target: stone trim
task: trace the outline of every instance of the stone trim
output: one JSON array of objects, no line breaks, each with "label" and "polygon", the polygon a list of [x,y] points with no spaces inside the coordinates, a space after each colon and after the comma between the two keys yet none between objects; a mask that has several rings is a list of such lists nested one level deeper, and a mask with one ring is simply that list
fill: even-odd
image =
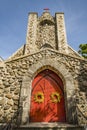
[{"label": "stone trim", "polygon": [[35,55],[39,53],[47,51],[56,53],[61,55],[66,56],[69,58],[73,58],[79,60],[86,61],[87,63],[87,60],[82,57],[77,57],[73,56],[63,53],[57,51],[52,49],[46,48],[48,49],[44,49],[34,53],[24,55],[13,59],[8,59],[4,62],[7,63],[21,59],[25,58],[29,56]]},{"label": "stone trim", "polygon": [[[30,96],[31,94],[32,82],[35,76],[40,72],[45,69],[49,69],[53,71],[58,74],[63,81],[64,87],[65,98],[66,114],[67,122],[75,122],[74,119],[73,115],[73,111],[70,110],[72,110],[71,106],[72,107],[70,102],[73,96],[73,100],[72,103],[75,107],[74,103],[75,105],[74,101],[75,103],[74,96],[75,92],[74,83],[73,77],[67,69],[64,64],[59,63],[61,62],[56,62],[56,60],[54,59],[50,60],[52,59],[44,59],[43,57],[43,59],[37,62],[37,63],[30,66],[28,71],[23,78],[22,86],[21,95],[21,99],[23,102],[23,107],[22,122],[23,124],[28,123],[29,123],[29,118],[30,102],[31,98]],[[76,111],[75,110],[75,114],[74,116],[76,115]],[[71,114],[71,117],[68,116]],[[24,101],[23,99],[24,97]]]}]

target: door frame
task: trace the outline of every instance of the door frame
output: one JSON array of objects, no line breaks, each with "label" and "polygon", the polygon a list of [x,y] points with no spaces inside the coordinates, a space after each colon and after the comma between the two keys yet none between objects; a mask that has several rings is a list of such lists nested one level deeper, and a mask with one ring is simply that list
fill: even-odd
[{"label": "door frame", "polygon": [[[55,107],[56,112],[57,112],[59,108],[61,110],[62,109],[61,113],[62,116],[61,116],[60,118],[60,113],[55,113],[57,114],[58,117],[59,115],[59,120],[60,120],[62,121],[55,121],[57,122],[62,122],[60,123],[65,122],[66,122],[66,117],[65,102],[64,87],[64,85],[62,79],[53,71],[49,69],[44,69],[44,70],[37,74],[33,80],[32,82],[32,86],[31,99],[32,100],[33,100],[33,103],[31,100],[30,106],[30,116],[31,114],[32,115],[31,111],[32,110],[31,107],[32,107],[31,104],[34,103],[36,107],[37,105],[38,107],[38,103],[36,103],[34,102],[33,97],[34,99],[33,94],[36,93],[35,90],[37,91],[38,87],[39,87],[40,91],[42,90],[39,86],[36,86],[39,85],[39,81],[41,84],[41,81],[45,80],[48,82],[47,83],[51,81],[51,83],[52,81],[54,85],[55,83],[55,86],[51,85],[53,84],[48,84],[51,86],[51,90],[52,90],[59,91],[57,92],[61,91],[60,92],[63,96],[63,98],[61,106],[64,106],[63,109],[61,108],[60,107],[60,103],[55,103],[56,105],[56,109]],[[45,121],[44,119],[44,122],[53,122],[51,121]],[[49,102],[50,104],[54,106],[53,103]],[[48,88],[50,87],[46,88],[46,85],[45,88],[46,89],[49,91]],[[48,78],[48,80],[46,80],[46,78],[47,76]],[[40,78],[37,76],[41,75]],[[55,120],[55,116],[52,117],[54,117],[54,121]],[[36,122],[39,122],[36,118],[37,121],[35,121]],[[32,121],[30,120],[30,122],[34,122],[34,121]],[[51,95],[53,92],[51,91]],[[48,99],[50,97],[49,95]],[[36,115],[37,115],[37,114],[35,111]],[[61,117],[62,117],[64,118],[62,119]],[[32,111],[33,112],[34,112],[34,110]],[[31,116],[31,118],[30,119],[33,117]],[[42,84],[41,86],[43,86]],[[35,109],[35,107],[33,108]],[[45,112],[44,110],[43,112]],[[50,117],[49,119],[51,119]],[[57,118],[56,120],[58,120]],[[39,121],[41,122],[43,121]],[[36,80],[37,79],[39,80]],[[43,106],[44,108],[44,105]],[[41,109],[42,111],[42,108]],[[38,118],[39,120],[39,117]]]},{"label": "door frame", "polygon": [[[74,82],[73,77],[69,71],[67,71],[67,67],[66,69],[64,65],[62,65],[58,68],[55,63],[56,62],[51,62],[55,64],[52,66],[53,65],[48,65],[48,63],[45,63],[47,64],[43,66],[42,64],[37,63],[37,66],[36,64],[30,67],[27,74],[25,74],[24,78],[23,76],[22,85],[21,92],[20,101],[22,105],[23,110],[22,115],[22,124],[26,124],[28,123],[29,125],[29,116],[30,108],[31,96],[32,82],[34,78],[37,74],[43,70],[48,69],[52,70],[55,73],[62,79],[64,87],[64,92],[65,102],[66,118],[66,122],[70,123],[73,122],[74,122],[74,118],[72,117],[73,113],[71,109],[70,102],[73,96],[73,93],[75,93],[74,86]],[[74,99],[72,102],[73,105],[74,101]],[[72,89],[72,94],[71,92]]]}]

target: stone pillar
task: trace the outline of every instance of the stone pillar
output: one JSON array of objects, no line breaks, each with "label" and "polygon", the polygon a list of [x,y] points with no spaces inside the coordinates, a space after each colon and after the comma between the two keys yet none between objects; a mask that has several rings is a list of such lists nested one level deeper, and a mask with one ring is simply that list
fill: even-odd
[{"label": "stone pillar", "polygon": [[57,39],[58,49],[61,53],[62,52],[68,53],[68,48],[67,43],[66,32],[64,18],[64,13],[57,13],[55,14],[56,20],[56,28],[57,32],[56,30],[57,35]]},{"label": "stone pillar", "polygon": [[28,22],[27,30],[26,41],[26,45],[25,54],[28,54],[34,52],[36,49],[36,45],[35,44],[36,40],[37,26],[37,16],[38,18],[37,13],[29,13]]},{"label": "stone pillar", "polygon": [[28,124],[29,122],[29,117],[30,107],[31,93],[31,86],[32,88],[31,83],[31,77],[27,76],[24,76],[23,78],[21,92],[20,98],[20,102],[22,106],[23,111],[22,112],[22,120],[21,124]]}]

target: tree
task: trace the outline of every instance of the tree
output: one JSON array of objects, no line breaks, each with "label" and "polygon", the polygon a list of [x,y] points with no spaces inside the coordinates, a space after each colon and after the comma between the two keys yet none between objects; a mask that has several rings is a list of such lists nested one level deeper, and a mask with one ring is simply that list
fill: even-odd
[{"label": "tree", "polygon": [[78,53],[80,54],[85,58],[87,58],[87,44],[80,44],[79,47],[79,49]]}]

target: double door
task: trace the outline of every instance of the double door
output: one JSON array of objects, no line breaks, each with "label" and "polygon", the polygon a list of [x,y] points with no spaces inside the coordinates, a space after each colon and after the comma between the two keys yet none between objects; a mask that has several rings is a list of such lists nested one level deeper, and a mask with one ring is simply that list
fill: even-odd
[{"label": "double door", "polygon": [[30,122],[65,122],[66,120],[65,108],[64,97],[64,90],[62,81],[58,75],[52,71],[47,69],[48,70],[45,70],[38,74],[34,79],[32,83],[32,89],[31,98],[30,115]]}]

